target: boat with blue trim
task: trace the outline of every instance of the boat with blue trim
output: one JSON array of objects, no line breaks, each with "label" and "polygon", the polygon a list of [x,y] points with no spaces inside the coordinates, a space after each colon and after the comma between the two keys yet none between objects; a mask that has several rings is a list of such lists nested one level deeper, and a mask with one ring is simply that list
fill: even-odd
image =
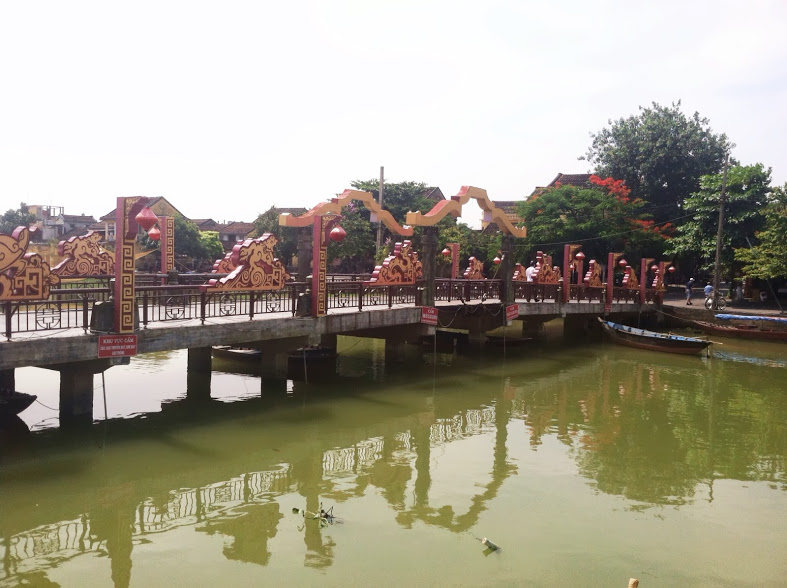
[{"label": "boat with blue trim", "polygon": [[696,354],[704,350],[711,344],[710,340],[671,334],[666,334],[633,327],[605,320],[598,317],[605,331],[615,343],[631,347],[663,352],[682,354]]}]

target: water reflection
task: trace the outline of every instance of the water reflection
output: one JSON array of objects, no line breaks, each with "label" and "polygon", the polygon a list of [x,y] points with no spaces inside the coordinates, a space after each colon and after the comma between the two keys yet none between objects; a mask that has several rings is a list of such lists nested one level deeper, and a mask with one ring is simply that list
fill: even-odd
[{"label": "water reflection", "polygon": [[[520,359],[463,358],[448,365],[431,361],[379,379],[380,366],[371,371],[378,384],[364,388],[354,379],[322,384],[295,383],[288,395],[270,396],[258,381],[251,399],[227,404],[210,398],[211,379],[188,379],[186,396],[141,419],[111,420],[81,434],[53,429],[20,436],[19,423],[4,437],[0,513],[4,587],[26,582],[46,586],[48,570],[63,568],[72,559],[90,553],[108,556],[113,585],[128,586],[132,581],[135,551],[182,527],[221,540],[223,558],[264,566],[300,553],[304,567],[327,571],[341,549],[353,550],[350,539],[335,528],[292,516],[293,506],[317,513],[325,505],[341,510],[371,494],[380,497],[398,527],[416,533],[419,524],[457,534],[474,532],[483,513],[498,499],[506,482],[521,473],[511,450],[524,442],[535,453],[552,437],[565,448],[585,480],[601,493],[626,497],[632,509],[657,505],[687,506],[700,494],[712,501],[714,479],[767,481],[784,491],[785,424],[787,413],[780,379],[763,372],[757,363],[681,357],[655,357],[604,348],[600,352],[583,349]],[[297,534],[302,546],[299,553],[291,543]],[[511,436],[522,425],[528,437]]]}]

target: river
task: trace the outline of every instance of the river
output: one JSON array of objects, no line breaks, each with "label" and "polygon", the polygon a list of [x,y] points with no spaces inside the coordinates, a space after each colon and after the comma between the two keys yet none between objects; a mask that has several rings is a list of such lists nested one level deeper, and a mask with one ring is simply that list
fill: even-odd
[{"label": "river", "polygon": [[[783,586],[787,575],[787,394],[787,345],[723,340],[708,357],[659,354],[594,341],[566,342],[552,325],[542,340],[458,354],[413,349],[404,363],[386,366],[382,341],[340,337],[336,376],[307,371],[308,382],[288,382],[287,391],[267,395],[253,366],[215,359],[211,380],[186,380],[186,351],[140,356],[95,377],[94,426],[74,432],[57,428],[58,373],[32,367],[16,370],[17,390],[37,394],[40,400],[4,430],[0,452],[0,586],[75,586],[540,586],[625,587],[630,577],[640,578],[640,586]],[[500,548],[494,552],[480,543],[485,536]]]}]

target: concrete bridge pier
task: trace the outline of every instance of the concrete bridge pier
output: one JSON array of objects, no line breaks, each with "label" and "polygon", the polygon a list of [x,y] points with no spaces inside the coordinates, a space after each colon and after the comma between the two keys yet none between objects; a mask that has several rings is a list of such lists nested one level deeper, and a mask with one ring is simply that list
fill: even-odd
[{"label": "concrete bridge pier", "polygon": [[596,321],[596,316],[590,317],[580,315],[566,315],[563,320],[563,334],[564,338],[584,338],[591,330],[590,321]]},{"label": "concrete bridge pier", "polygon": [[522,321],[522,329],[521,334],[523,338],[533,338],[540,337],[543,333],[544,327],[544,323],[539,320],[530,320],[526,319]]},{"label": "concrete bridge pier", "polygon": [[404,363],[407,357],[407,344],[405,340],[395,339],[385,339],[385,363],[386,367]]},{"label": "concrete bridge pier", "polygon": [[189,348],[187,360],[187,391],[186,395],[187,399],[197,401],[202,401],[210,399],[211,393],[212,357],[212,347],[200,347],[198,348]]},{"label": "concrete bridge pier", "polygon": [[89,425],[93,422],[94,375],[103,372],[110,367],[117,364],[117,360],[107,359],[96,359],[46,367],[60,371],[59,418],[61,427],[75,427]]}]

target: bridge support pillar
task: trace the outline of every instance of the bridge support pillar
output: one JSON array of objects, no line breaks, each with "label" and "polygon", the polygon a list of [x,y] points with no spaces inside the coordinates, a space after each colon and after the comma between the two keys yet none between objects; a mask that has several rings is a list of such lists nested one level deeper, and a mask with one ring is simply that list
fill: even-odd
[{"label": "bridge support pillar", "polygon": [[275,351],[270,348],[268,348],[263,351],[261,359],[261,371],[263,380],[282,380],[286,382],[287,378],[288,360],[288,353],[285,351]]},{"label": "bridge support pillar", "polygon": [[400,364],[405,362],[407,353],[407,343],[403,340],[385,340],[385,365],[388,366],[395,364]]},{"label": "bridge support pillar", "polygon": [[210,374],[212,370],[212,347],[200,347],[198,348],[188,348],[187,371],[189,372],[205,374],[205,373]]},{"label": "bridge support pillar", "polygon": [[540,321],[528,320],[522,320],[522,337],[533,337],[540,336],[543,330],[544,323]]},{"label": "bridge support pillar", "polygon": [[589,320],[595,320],[595,316],[590,319],[583,316],[566,316],[563,320],[563,334],[564,338],[573,337],[582,337],[586,336],[590,329],[589,324]]},{"label": "bridge support pillar", "polygon": [[186,397],[188,400],[203,401],[210,399],[211,395],[211,372],[187,371]]},{"label": "bridge support pillar", "polygon": [[321,334],[320,339],[319,346],[329,348],[335,350],[337,347],[338,334]]},{"label": "bridge support pillar", "polygon": [[487,336],[485,331],[469,331],[468,341],[470,345],[475,346],[479,345],[483,345],[487,340]]},{"label": "bridge support pillar", "polygon": [[60,386],[59,417],[61,427],[87,425],[91,424],[93,419],[94,379],[94,371],[77,363],[60,369]]},{"label": "bridge support pillar", "polygon": [[0,370],[0,392],[5,391],[15,391],[15,371],[12,367],[11,369],[6,369]]}]

